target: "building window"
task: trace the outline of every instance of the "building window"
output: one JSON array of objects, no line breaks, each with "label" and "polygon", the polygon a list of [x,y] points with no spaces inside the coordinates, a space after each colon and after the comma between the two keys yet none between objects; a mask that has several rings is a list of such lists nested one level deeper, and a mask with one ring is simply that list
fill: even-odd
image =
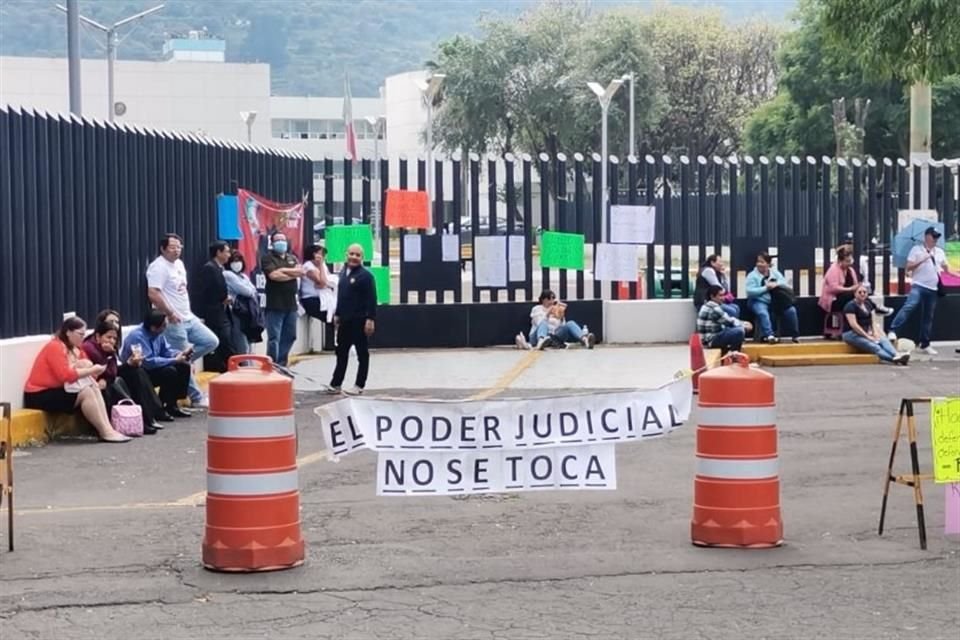
[{"label": "building window", "polygon": [[[272,137],[279,139],[313,139],[324,140],[345,138],[345,129],[343,119],[272,119],[271,124]],[[354,129],[358,139],[374,139],[377,133],[376,129],[365,120],[354,120]],[[384,128],[381,124],[379,139],[383,139]]]}]

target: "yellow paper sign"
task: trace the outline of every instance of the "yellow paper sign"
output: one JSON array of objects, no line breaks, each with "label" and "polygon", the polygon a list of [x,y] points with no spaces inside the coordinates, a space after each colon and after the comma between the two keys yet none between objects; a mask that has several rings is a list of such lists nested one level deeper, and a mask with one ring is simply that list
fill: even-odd
[{"label": "yellow paper sign", "polygon": [[931,435],[934,469],[934,479],[936,483],[953,483],[960,482],[960,397],[933,399],[931,406]]}]

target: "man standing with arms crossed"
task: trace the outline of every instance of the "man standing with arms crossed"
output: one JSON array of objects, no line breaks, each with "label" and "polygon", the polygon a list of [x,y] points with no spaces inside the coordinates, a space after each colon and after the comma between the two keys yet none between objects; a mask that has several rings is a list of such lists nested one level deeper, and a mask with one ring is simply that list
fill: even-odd
[{"label": "man standing with arms crossed", "polygon": [[297,308],[298,278],[304,275],[303,269],[299,266],[296,256],[288,252],[289,245],[284,233],[278,232],[271,237],[272,245],[271,250],[261,257],[260,266],[266,278],[265,294],[266,300],[264,316],[268,335],[267,354],[276,363],[284,367],[288,366],[288,355],[296,339],[298,313]]},{"label": "man standing with arms crossed", "polygon": [[377,302],[376,286],[372,273],[363,267],[364,249],[358,244],[353,244],[348,249],[346,263],[340,274],[337,289],[337,305],[334,320],[337,338],[336,353],[336,365],[330,384],[326,389],[332,393],[339,393],[345,376],[351,346],[355,347],[358,360],[358,368],[355,386],[351,389],[343,392],[349,395],[362,395],[367,380],[369,364],[368,338],[374,334]]},{"label": "man standing with arms crossed", "polygon": [[[188,351],[189,345],[194,345],[189,361],[192,363],[215,350],[219,344],[218,337],[196,317],[191,310],[187,286],[186,270],[180,257],[183,245],[182,239],[177,234],[168,234],[160,242],[160,254],[149,266],[146,272],[148,298],[153,306],[167,316],[167,326],[164,333],[170,347],[179,352]],[[200,389],[191,370],[188,392],[192,408],[208,407],[208,399]]]}]

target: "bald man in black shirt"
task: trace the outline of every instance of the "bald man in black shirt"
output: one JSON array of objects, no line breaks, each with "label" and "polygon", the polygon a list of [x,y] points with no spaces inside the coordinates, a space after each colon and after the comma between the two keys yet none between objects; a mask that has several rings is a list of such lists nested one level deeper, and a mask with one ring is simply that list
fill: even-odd
[{"label": "bald man in black shirt", "polygon": [[360,245],[354,244],[348,248],[346,264],[340,274],[337,289],[337,307],[334,319],[337,339],[336,354],[337,358],[336,365],[328,390],[333,393],[340,393],[345,375],[351,346],[355,347],[358,359],[358,370],[354,388],[343,391],[349,395],[362,395],[366,383],[369,367],[368,338],[374,334],[377,302],[376,285],[373,275],[363,265],[364,252]]}]

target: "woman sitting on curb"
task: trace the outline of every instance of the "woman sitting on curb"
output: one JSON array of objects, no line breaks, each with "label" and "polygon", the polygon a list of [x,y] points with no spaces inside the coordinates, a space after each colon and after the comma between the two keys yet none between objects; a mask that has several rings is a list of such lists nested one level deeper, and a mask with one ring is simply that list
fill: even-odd
[{"label": "woman sitting on curb", "polygon": [[771,318],[771,311],[779,315],[783,323],[782,332],[791,337],[794,343],[799,343],[799,325],[797,311],[793,303],[793,293],[785,277],[776,268],[772,267],[772,257],[766,253],[760,253],[757,257],[755,269],[748,274],[746,281],[747,294],[750,307],[757,319],[758,338],[769,344],[780,342],[774,334]]},{"label": "woman sitting on curb", "polygon": [[515,341],[518,348],[542,350],[548,346],[553,346],[557,348],[566,348],[568,342],[579,342],[588,349],[592,349],[595,344],[595,336],[579,326],[576,322],[565,320],[566,305],[558,301],[554,292],[545,289],[540,295],[538,304],[533,307],[530,314],[531,322],[531,329],[529,333],[529,340],[521,333],[517,335]]},{"label": "woman sitting on curb", "polygon": [[883,361],[906,365],[910,357],[908,353],[898,353],[889,340],[884,336],[875,334],[873,330],[872,312],[869,306],[868,293],[865,286],[861,285],[854,290],[854,299],[847,303],[843,310],[845,329],[842,338],[844,342],[863,352],[871,353],[877,356]]},{"label": "woman sitting on curb", "polygon": [[86,324],[81,318],[72,317],[65,320],[57,334],[41,349],[34,362],[24,389],[24,407],[54,413],[74,414],[77,408],[96,430],[101,441],[113,443],[129,442],[130,438],[117,432],[111,425],[105,403],[95,379],[107,369],[104,365],[96,365],[83,357],[80,347],[84,339]]}]

